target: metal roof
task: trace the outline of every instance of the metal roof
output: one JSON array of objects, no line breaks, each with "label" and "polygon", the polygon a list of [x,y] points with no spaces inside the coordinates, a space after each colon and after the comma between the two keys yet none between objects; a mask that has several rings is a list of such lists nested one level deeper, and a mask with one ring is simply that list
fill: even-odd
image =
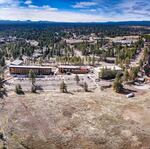
[{"label": "metal roof", "polygon": [[17,59],[12,62],[11,61],[11,65],[20,65],[24,62],[21,60]]},{"label": "metal roof", "polygon": [[18,65],[17,66],[15,65],[11,65],[8,67],[13,68],[23,68],[36,69],[34,68],[41,69],[52,69],[52,67],[40,66],[24,66],[26,65],[22,66]]},{"label": "metal roof", "polygon": [[62,68],[66,69],[64,68],[69,69],[80,69],[78,68],[84,69],[88,69],[88,67],[84,66],[80,66],[68,65],[61,65],[57,67],[60,68]]},{"label": "metal roof", "polygon": [[80,68],[80,66],[67,65],[60,65],[62,66],[58,66],[58,68],[63,68],[66,69],[64,68],[69,69],[73,69]]}]

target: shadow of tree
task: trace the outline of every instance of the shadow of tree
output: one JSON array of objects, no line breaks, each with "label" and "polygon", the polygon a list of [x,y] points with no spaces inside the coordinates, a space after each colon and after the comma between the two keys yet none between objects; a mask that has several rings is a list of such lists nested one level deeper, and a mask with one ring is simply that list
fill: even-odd
[{"label": "shadow of tree", "polygon": [[5,88],[1,88],[0,91],[0,98],[3,98],[8,96],[7,93],[6,89]]},{"label": "shadow of tree", "polygon": [[134,92],[134,93],[138,91],[134,90],[124,88],[122,92],[120,93],[126,95]]}]

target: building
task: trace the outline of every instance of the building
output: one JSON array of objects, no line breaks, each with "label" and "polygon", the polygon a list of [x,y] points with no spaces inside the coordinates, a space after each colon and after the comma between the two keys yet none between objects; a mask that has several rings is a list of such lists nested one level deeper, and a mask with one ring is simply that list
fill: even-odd
[{"label": "building", "polygon": [[4,44],[5,43],[5,39],[4,38],[0,38],[0,44]]},{"label": "building", "polygon": [[23,61],[18,59],[15,60],[9,64],[13,65],[17,65],[16,66],[24,64],[23,63]]},{"label": "building", "polygon": [[37,47],[39,43],[37,41],[33,40],[26,40],[27,43],[30,43],[31,46],[33,46]]},{"label": "building", "polygon": [[80,74],[84,74],[89,73],[90,70],[88,70],[90,69],[84,66],[80,66],[66,65],[60,65],[62,66],[58,66],[58,69],[60,73],[69,73]]},{"label": "building", "polygon": [[111,71],[115,70],[117,72],[121,72],[122,70],[119,66],[115,65],[109,65],[107,66],[103,66],[94,68],[94,71],[93,71],[97,78],[99,78],[99,75],[102,69],[113,70]]},{"label": "building", "polygon": [[95,40],[83,39],[65,39],[66,43],[69,44],[73,45],[76,44],[85,43],[83,42],[89,43],[93,43],[94,41]]},{"label": "building", "polygon": [[108,63],[115,63],[116,59],[116,57],[106,57],[106,60],[104,60]]},{"label": "building", "polygon": [[137,42],[139,40],[139,36],[118,36],[114,38],[110,38],[108,37],[109,40],[114,43],[124,45],[128,45],[129,46],[133,43]]},{"label": "building", "polygon": [[10,74],[15,75],[28,75],[31,69],[36,75],[47,75],[54,74],[52,72],[52,68],[50,67],[36,66],[20,66],[10,65],[9,68]]}]

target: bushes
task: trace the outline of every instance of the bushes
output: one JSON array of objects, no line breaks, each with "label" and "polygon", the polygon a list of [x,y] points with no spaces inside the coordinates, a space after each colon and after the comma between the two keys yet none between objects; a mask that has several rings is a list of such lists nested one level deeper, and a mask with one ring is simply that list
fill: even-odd
[{"label": "bushes", "polygon": [[112,70],[105,68],[107,69],[103,68],[100,73],[99,76],[100,78],[108,80],[109,79],[114,79],[117,73],[117,71],[116,70]]}]

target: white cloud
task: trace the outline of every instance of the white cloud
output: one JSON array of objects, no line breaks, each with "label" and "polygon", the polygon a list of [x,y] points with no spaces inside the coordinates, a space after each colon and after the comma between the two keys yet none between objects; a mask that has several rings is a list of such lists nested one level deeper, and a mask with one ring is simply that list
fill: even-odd
[{"label": "white cloud", "polygon": [[[30,20],[35,21],[44,20],[48,21],[65,22],[94,22],[115,21],[127,21],[131,20],[135,21],[140,20],[149,20],[150,18],[148,11],[149,7],[150,9],[149,5],[145,6],[144,9],[140,9],[139,12],[137,8],[135,11],[135,5],[137,6],[136,0],[131,0],[133,1],[128,4],[127,4],[126,0],[118,5],[114,5],[110,10],[109,6],[104,9],[100,8],[96,6],[95,8],[90,8],[90,6],[98,4],[95,2],[90,3],[88,2],[82,2],[76,4],[76,9],[78,4],[78,8],[86,8],[84,9],[79,9],[81,10],[77,12],[69,11],[65,11],[59,10],[56,8],[51,7],[46,5],[44,6],[38,6],[30,4],[29,4],[25,7],[21,6],[22,3],[25,3],[21,0],[0,0],[0,20]],[[150,0],[148,0],[143,1],[146,2]],[[143,0],[139,0],[137,1],[141,1]],[[141,2],[140,5],[142,4]],[[122,13],[117,13],[120,12]]]},{"label": "white cloud", "polygon": [[[54,11],[59,10],[57,8],[53,8],[47,5],[40,6],[32,5],[28,5],[28,8],[32,9],[39,9],[37,10],[41,9],[45,10]],[[27,8],[23,8],[26,9],[27,9]]]},{"label": "white cloud", "polygon": [[12,0],[0,0],[0,4],[9,4],[13,2]]},{"label": "white cloud", "polygon": [[66,11],[50,10],[56,8],[48,8],[50,9],[44,8],[24,8],[15,7],[13,8],[1,8],[0,11],[0,20],[30,20],[34,21],[45,20],[49,21],[64,22],[94,22],[105,21],[105,18],[95,15],[87,14],[83,13],[71,12]]},{"label": "white cloud", "polygon": [[35,9],[36,8],[38,8],[38,6],[34,5],[30,5],[27,7]]},{"label": "white cloud", "polygon": [[19,0],[0,0],[0,5],[7,6],[15,6],[19,4],[20,3]]},{"label": "white cloud", "polygon": [[128,16],[130,17],[134,16],[134,18],[139,18],[144,19],[148,17],[149,17],[150,20],[150,14],[148,8],[149,10],[150,6],[149,0],[144,0],[146,1],[140,0],[136,0],[128,1],[124,0],[123,2],[117,5],[116,9],[118,9],[122,10],[122,12],[124,16]]},{"label": "white cloud", "polygon": [[89,7],[97,5],[97,3],[95,2],[79,2],[77,3],[71,7],[75,8],[89,8]]},{"label": "white cloud", "polygon": [[32,1],[31,0],[27,0],[23,3],[27,5],[33,4],[32,3]]}]

